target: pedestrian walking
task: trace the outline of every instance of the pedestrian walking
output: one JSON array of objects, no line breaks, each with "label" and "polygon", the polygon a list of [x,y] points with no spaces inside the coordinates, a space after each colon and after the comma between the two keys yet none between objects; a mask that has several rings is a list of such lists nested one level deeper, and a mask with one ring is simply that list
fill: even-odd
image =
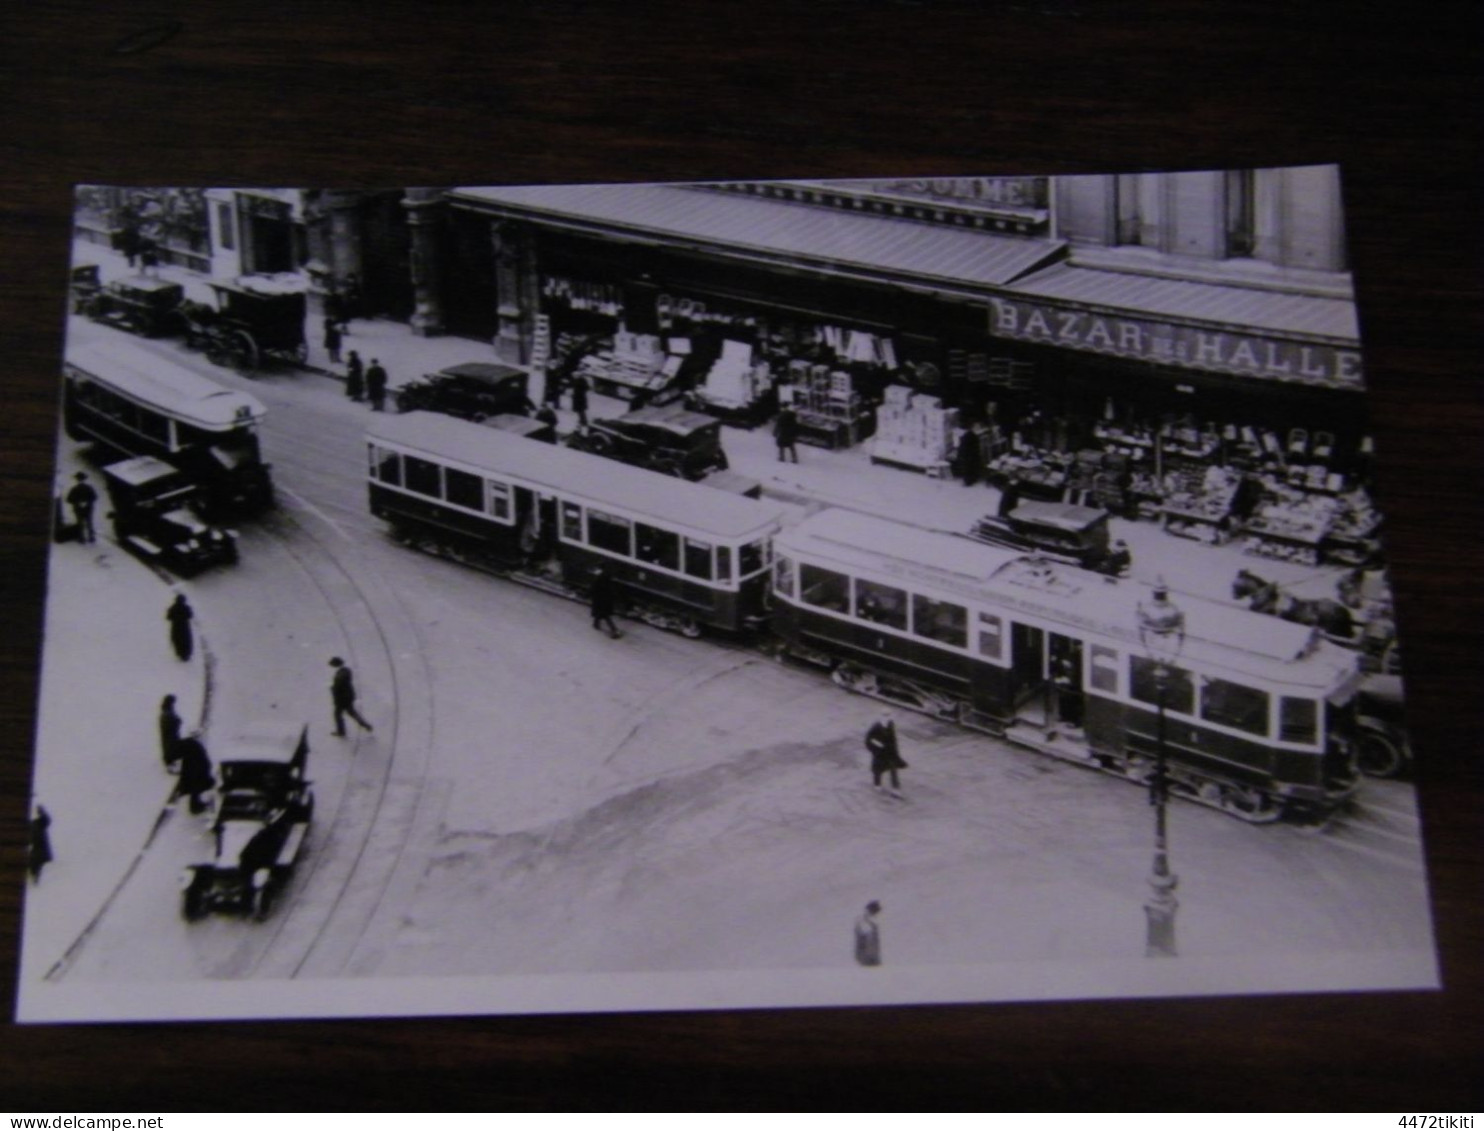
[{"label": "pedestrian walking", "polygon": [[593,579],[590,592],[590,604],[592,625],[595,630],[606,630],[611,638],[618,639],[622,634],[614,623],[613,618],[616,602],[614,586],[611,574],[606,566],[600,565],[593,570]]},{"label": "pedestrian walking", "polygon": [[785,462],[787,457],[791,457],[792,462],[798,463],[797,443],[798,433],[798,421],[796,413],[791,404],[780,405],[774,427],[774,435],[780,462]]},{"label": "pedestrian walking", "polygon": [[184,594],[177,594],[174,600],[168,607],[165,616],[170,625],[170,640],[176,655],[181,662],[189,662],[193,653],[193,638],[192,621],[194,616],[193,611]]},{"label": "pedestrian walking", "polygon": [[200,814],[208,808],[209,803],[204,796],[216,785],[208,752],[198,733],[179,739],[176,748],[179,764],[179,773],[175,788],[170,799],[172,803],[182,796],[190,797],[190,811],[194,814]]},{"label": "pedestrian walking", "polygon": [[332,708],[335,728],[333,733],[339,737],[346,737],[345,717],[348,716],[355,721],[368,733],[374,731],[372,725],[361,716],[355,706],[357,695],[352,670],[340,657],[333,657],[329,662],[330,666],[335,669],[331,685]]},{"label": "pedestrian walking", "polygon": [[49,830],[53,820],[44,806],[38,804],[29,827],[29,835],[27,867],[33,883],[38,883],[43,867],[54,859]]},{"label": "pedestrian walking", "polygon": [[891,794],[901,797],[898,771],[909,767],[900,755],[894,721],[891,710],[884,710],[879,720],[870,727],[865,738],[865,744],[871,755],[871,767],[874,788],[881,791],[883,775],[889,776]]},{"label": "pedestrian walking", "polygon": [[577,415],[580,426],[585,428],[588,423],[589,390],[590,385],[586,377],[578,373],[573,375],[568,384],[571,410]]},{"label": "pedestrian walking", "polygon": [[350,400],[359,402],[363,399],[365,391],[365,370],[364,365],[356,350],[350,350],[347,356],[346,363],[346,395]]},{"label": "pedestrian walking", "polygon": [[367,396],[373,411],[383,411],[387,392],[388,374],[377,359],[373,359],[365,375]]},{"label": "pedestrian walking", "polygon": [[168,694],[162,699],[158,720],[161,756],[167,772],[176,773],[179,757],[178,747],[181,740],[182,720],[176,711],[176,695]]},{"label": "pedestrian walking", "polygon": [[80,471],[75,474],[75,484],[67,493],[66,500],[74,515],[74,522],[78,529],[79,540],[84,543],[92,543],[96,540],[93,522],[93,514],[98,498],[97,492],[91,485],[86,473]]},{"label": "pedestrian walking", "polygon": [[854,923],[854,952],[856,962],[862,966],[873,967],[882,965],[880,930],[877,918],[882,909],[881,903],[874,900],[867,904],[863,913]]},{"label": "pedestrian walking", "polygon": [[155,278],[159,278],[159,259],[158,246],[152,239],[146,239],[141,242],[139,249],[140,276],[152,274]]},{"label": "pedestrian walking", "polygon": [[341,360],[340,353],[342,345],[342,330],[337,321],[331,315],[326,315],[323,324],[323,344],[332,363],[340,364]]}]

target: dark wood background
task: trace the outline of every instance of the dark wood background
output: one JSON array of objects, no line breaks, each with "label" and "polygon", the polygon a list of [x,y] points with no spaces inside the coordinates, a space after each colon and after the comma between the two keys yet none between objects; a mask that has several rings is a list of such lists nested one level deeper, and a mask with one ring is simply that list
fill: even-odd
[{"label": "dark wood background", "polygon": [[1476,1110],[1480,1103],[1481,965],[1481,509],[1479,56],[1474,4],[1201,0],[930,2],[453,3],[272,0],[54,1],[10,4],[0,19],[0,223],[3,227],[0,590],[0,996],[13,997],[71,183],[358,185],[1057,172],[1343,163],[1394,578],[1400,608],[1446,991],[1442,993],[573,1017],[0,1028],[0,1104],[14,1110],[262,1110],[266,1108],[803,1108]]}]

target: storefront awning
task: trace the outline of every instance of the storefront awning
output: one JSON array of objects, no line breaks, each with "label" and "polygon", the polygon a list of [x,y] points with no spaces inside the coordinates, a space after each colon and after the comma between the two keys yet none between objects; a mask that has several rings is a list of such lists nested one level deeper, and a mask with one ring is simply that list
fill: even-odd
[{"label": "storefront awning", "polygon": [[661,243],[702,248],[710,253],[929,286],[959,292],[1002,286],[1058,257],[1064,243],[940,226],[899,218],[855,214],[834,208],[756,197],[694,186],[656,185],[576,185],[458,188],[448,195],[456,206],[604,235],[644,239]]}]

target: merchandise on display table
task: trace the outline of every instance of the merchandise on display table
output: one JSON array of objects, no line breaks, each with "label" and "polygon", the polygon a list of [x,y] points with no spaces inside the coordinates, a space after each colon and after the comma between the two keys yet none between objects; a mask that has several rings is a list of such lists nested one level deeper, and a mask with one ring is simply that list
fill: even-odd
[{"label": "merchandise on display table", "polygon": [[1244,548],[1251,554],[1316,566],[1321,558],[1321,547],[1336,519],[1339,505],[1335,499],[1308,495],[1286,488],[1277,488],[1273,493],[1273,500],[1263,504],[1246,526],[1248,537]]},{"label": "merchandise on display table", "polygon": [[1026,496],[1051,501],[1059,501],[1068,486],[1070,457],[1052,452],[1033,454],[1026,448],[1019,453],[1006,454],[991,461],[986,468],[988,481],[994,486],[1003,487],[1017,485]]},{"label": "merchandise on display table", "polygon": [[1168,533],[1214,545],[1227,541],[1232,536],[1233,510],[1243,476],[1220,466],[1209,466],[1201,476],[1198,485],[1192,488],[1183,484],[1165,495],[1162,509],[1162,526]]},{"label": "merchandise on display table", "polygon": [[756,413],[765,399],[771,385],[770,372],[766,363],[753,361],[753,347],[747,342],[724,338],[720,354],[709,370],[702,385],[691,396],[692,407],[723,417],[739,415],[750,416]]},{"label": "merchandise on display table", "polygon": [[884,401],[878,410],[876,431],[870,446],[870,461],[924,471],[937,477],[946,473],[952,454],[953,439],[958,423],[958,410],[943,407],[938,397],[914,393],[907,386],[893,385],[884,389]]},{"label": "merchandise on display table", "polygon": [[634,333],[621,329],[613,336],[611,348],[592,352],[579,363],[578,371],[587,377],[597,392],[631,402],[655,403],[674,398],[682,356],[668,354],[659,336]]},{"label": "merchandise on display table", "polygon": [[817,363],[808,365],[807,370],[790,366],[790,373],[808,374],[803,382],[794,386],[794,404],[798,419],[800,440],[811,445],[835,449],[853,446],[865,436],[866,415],[862,398],[854,392],[850,373]]}]

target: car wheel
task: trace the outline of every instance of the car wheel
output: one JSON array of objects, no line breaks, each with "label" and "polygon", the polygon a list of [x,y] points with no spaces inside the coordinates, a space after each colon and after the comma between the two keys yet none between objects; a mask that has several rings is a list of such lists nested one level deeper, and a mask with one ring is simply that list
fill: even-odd
[{"label": "car wheel", "polygon": [[1380,778],[1394,777],[1402,767],[1404,760],[1400,747],[1390,736],[1375,730],[1365,730],[1359,739],[1358,762],[1361,770],[1369,776]]},{"label": "car wheel", "polygon": [[258,348],[253,338],[245,332],[238,332],[232,336],[227,344],[228,361],[231,367],[245,374],[254,372],[259,366],[261,360]]}]

